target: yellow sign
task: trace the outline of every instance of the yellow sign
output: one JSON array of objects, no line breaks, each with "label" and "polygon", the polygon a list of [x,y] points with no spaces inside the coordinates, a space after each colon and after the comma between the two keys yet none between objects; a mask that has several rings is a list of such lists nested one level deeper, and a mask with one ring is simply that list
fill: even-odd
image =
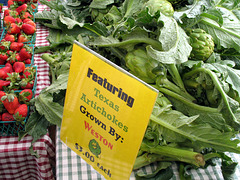
[{"label": "yellow sign", "polygon": [[72,57],[69,76],[60,135],[61,140],[70,148],[107,179],[122,180],[129,179],[139,149],[158,93],[157,91],[121,68],[84,46],[76,42],[73,47]]}]

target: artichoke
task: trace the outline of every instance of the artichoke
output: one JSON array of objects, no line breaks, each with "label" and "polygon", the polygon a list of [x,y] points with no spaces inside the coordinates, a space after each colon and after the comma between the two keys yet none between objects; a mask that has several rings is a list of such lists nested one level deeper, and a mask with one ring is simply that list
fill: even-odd
[{"label": "artichoke", "polygon": [[151,0],[147,1],[144,5],[144,7],[149,9],[149,13],[152,15],[153,15],[157,12],[159,11],[160,12],[167,16],[173,16],[174,12],[174,10],[172,4],[166,0]]},{"label": "artichoke", "polygon": [[157,74],[153,73],[153,69],[157,67],[158,66],[158,62],[155,60],[151,59],[147,56],[147,52],[143,48],[139,48],[130,52],[129,51],[125,57],[126,66],[130,69],[130,73],[131,73],[141,79],[147,83],[154,83],[156,79],[156,75]]},{"label": "artichoke", "polygon": [[202,60],[203,61],[207,60],[212,53],[213,53],[215,44],[214,45],[214,41],[211,35],[207,33],[202,29],[191,29],[193,30],[188,30],[187,33],[189,35],[190,39],[190,45],[192,46],[192,50],[190,56],[190,58],[198,60]]}]

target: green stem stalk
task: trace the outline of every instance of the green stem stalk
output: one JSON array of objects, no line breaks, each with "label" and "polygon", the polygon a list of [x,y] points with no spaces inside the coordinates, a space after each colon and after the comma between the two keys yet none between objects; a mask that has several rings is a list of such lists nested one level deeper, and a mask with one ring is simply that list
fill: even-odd
[{"label": "green stem stalk", "polygon": [[233,121],[238,123],[236,118],[231,109],[230,104],[229,104],[227,95],[223,89],[215,73],[214,74],[211,70],[204,68],[198,68],[196,69],[195,69],[189,72],[184,74],[183,78],[185,79],[189,79],[194,75],[197,73],[199,73],[203,72],[209,75],[211,78],[215,86],[221,95],[222,99],[226,106],[231,117],[232,117]]},{"label": "green stem stalk", "polygon": [[182,149],[166,146],[161,146],[159,145],[154,148],[151,148],[144,144],[142,144],[141,147],[142,150],[150,153],[157,154],[163,156],[170,157],[168,158],[173,158],[177,161],[179,161],[188,163],[198,166],[196,167],[202,166],[206,165],[205,164],[204,158],[202,154],[195,152]]},{"label": "green stem stalk", "polygon": [[135,44],[144,43],[151,45],[154,49],[161,50],[161,48],[162,46],[160,42],[155,40],[151,38],[148,38],[144,37],[146,38],[131,39],[120,42],[113,43],[107,44],[99,44],[98,47],[116,47],[123,46],[131,44]]},{"label": "green stem stalk", "polygon": [[187,105],[195,109],[202,111],[214,113],[219,113],[218,110],[219,109],[203,106],[201,106],[192,102],[180,95],[169,90],[165,88],[158,88],[159,91],[178,100]]},{"label": "green stem stalk", "polygon": [[146,153],[142,155],[137,157],[134,164],[133,169],[134,170],[136,170],[140,168],[148,165],[155,162],[160,161],[174,161],[177,159],[173,158],[165,157],[158,154],[154,154]]},{"label": "green stem stalk", "polygon": [[171,73],[173,78],[174,78],[175,83],[180,87],[181,91],[183,91],[186,95],[191,101],[196,101],[196,99],[188,93],[186,89],[185,88],[184,84],[178,70],[176,66],[176,64],[170,64],[168,65],[170,69],[170,73]]}]

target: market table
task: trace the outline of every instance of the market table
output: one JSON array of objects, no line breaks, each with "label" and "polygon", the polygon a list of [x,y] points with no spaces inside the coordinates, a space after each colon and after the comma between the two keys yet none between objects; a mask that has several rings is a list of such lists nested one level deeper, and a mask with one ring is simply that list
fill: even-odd
[{"label": "market table", "polygon": [[[6,136],[0,137],[0,180],[24,180],[28,179],[41,180],[51,180],[55,179],[53,170],[53,166],[55,166],[55,148],[54,141],[50,137],[49,133],[42,137],[36,142],[33,145],[33,150],[37,152],[40,157],[38,158],[30,154],[29,148],[31,145],[32,137],[28,135],[23,138],[19,142],[17,136]],[[48,71],[48,64],[41,59],[41,54],[34,54],[34,63],[37,67],[37,82],[36,91],[35,95],[38,96],[41,90],[49,85],[50,83]],[[48,33],[47,29],[37,24],[36,39],[35,46],[46,45],[48,44],[46,37]]]},{"label": "market table", "polygon": [[[64,144],[62,142],[60,139],[60,129],[58,126],[56,129],[56,179],[59,180],[102,180],[106,179],[93,168],[84,160],[80,157],[73,151]],[[221,172],[221,166],[219,160],[215,160],[216,166],[209,166],[205,169],[190,170],[189,173],[193,179],[200,180],[224,180],[223,176]],[[240,155],[232,153],[226,153],[235,161],[239,163],[233,176],[233,179],[240,179]],[[179,176],[177,168],[177,164],[173,163],[172,167],[174,174],[171,180],[178,180]],[[48,44],[44,39],[46,38],[48,34],[47,29],[41,34],[42,38],[42,42],[39,41],[39,45],[43,46]],[[152,172],[155,167],[154,165],[140,170],[146,173]],[[135,172],[132,172],[130,180],[135,180]],[[47,67],[46,70],[41,77],[45,77],[48,74]],[[43,10],[46,6],[39,6],[39,11]],[[45,29],[44,27],[41,28]]]}]

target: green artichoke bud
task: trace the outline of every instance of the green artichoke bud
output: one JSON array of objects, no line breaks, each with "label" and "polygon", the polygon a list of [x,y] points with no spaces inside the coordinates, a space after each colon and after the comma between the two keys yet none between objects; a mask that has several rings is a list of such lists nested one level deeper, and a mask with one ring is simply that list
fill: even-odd
[{"label": "green artichoke bud", "polygon": [[215,44],[214,43],[212,36],[204,31],[205,30],[199,29],[194,29],[187,31],[188,36],[189,34],[190,40],[190,45],[192,46],[192,50],[190,56],[192,58],[197,60],[201,60],[203,61],[207,60],[212,53],[213,53]]},{"label": "green artichoke bud", "polygon": [[158,11],[159,11],[165,15],[168,16],[173,16],[174,12],[174,10],[172,4],[166,0],[151,0],[147,1],[144,5],[144,7],[149,9],[149,13],[152,15],[153,15]]},{"label": "green artichoke bud", "polygon": [[146,51],[143,49],[139,48],[130,52],[128,52],[125,58],[126,66],[130,69],[130,73],[131,73],[141,79],[147,83],[154,83],[156,78],[156,74],[155,74],[151,71],[156,67],[158,66],[158,62],[156,60],[150,59],[147,55]]}]

